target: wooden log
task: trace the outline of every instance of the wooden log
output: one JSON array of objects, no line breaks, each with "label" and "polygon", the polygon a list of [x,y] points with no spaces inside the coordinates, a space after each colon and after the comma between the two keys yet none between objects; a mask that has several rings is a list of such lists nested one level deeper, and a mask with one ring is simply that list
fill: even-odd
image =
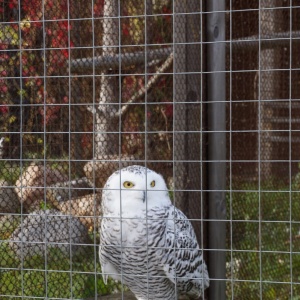
[{"label": "wooden log", "polygon": [[59,203],[70,200],[70,198],[73,198],[83,196],[83,195],[91,193],[92,186],[91,185],[90,181],[85,177],[79,179],[65,182],[59,183],[56,184],[47,188],[47,200],[49,200],[52,204],[56,206]]},{"label": "wooden log", "polygon": [[100,221],[99,217],[101,213],[100,208],[101,194],[97,193],[91,193],[92,189],[92,186],[89,180],[85,177],[79,179],[71,181],[60,183],[50,187],[47,191],[47,200],[57,209],[65,214],[74,216],[79,218],[80,220],[88,229],[100,226]]},{"label": "wooden log", "polygon": [[100,204],[101,200],[101,194],[97,193],[85,195],[81,197],[71,199],[66,201],[58,202],[53,203],[55,207],[63,213],[78,217],[85,226],[90,229],[95,227],[99,228],[100,224],[100,219],[99,217],[101,214]]}]

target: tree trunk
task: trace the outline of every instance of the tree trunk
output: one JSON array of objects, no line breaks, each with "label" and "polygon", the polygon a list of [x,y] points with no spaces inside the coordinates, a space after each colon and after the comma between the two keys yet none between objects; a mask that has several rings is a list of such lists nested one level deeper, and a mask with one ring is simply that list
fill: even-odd
[{"label": "tree trunk", "polygon": [[[276,100],[278,96],[278,78],[275,71],[267,71],[265,70],[275,69],[278,65],[278,48],[274,47],[272,48],[268,48],[261,50],[259,60],[259,70],[260,68],[259,76],[260,104],[259,129],[261,132],[259,136],[261,146],[259,150],[259,160],[265,161],[260,165],[260,180],[268,180],[272,174],[272,165],[271,161],[273,153],[272,137],[274,133],[272,131],[273,127],[272,125],[273,111],[272,102],[266,101],[267,100]],[[263,8],[277,7],[281,1],[280,2],[272,0],[261,0],[260,25],[260,35],[271,35],[279,31],[282,17],[282,13],[280,11],[276,11]]]},{"label": "tree trunk", "polygon": [[[119,121],[116,115],[119,108],[119,88],[118,76],[119,70],[109,70],[101,74],[100,100],[96,114],[95,139],[95,159],[109,159],[109,158],[119,154]],[[103,56],[115,54],[119,51],[119,21],[118,0],[106,0],[104,7],[103,32]]]},{"label": "tree trunk", "polygon": [[[201,96],[202,90],[201,82],[202,78],[199,73],[201,70],[201,49],[199,43],[201,40],[201,19],[200,14],[188,14],[194,12],[200,12],[200,5],[199,1],[192,0],[186,1],[176,0],[174,6],[174,111],[174,195],[175,205],[183,211],[189,218],[196,219],[200,219],[202,214],[201,191],[201,177],[202,173],[200,161],[202,157],[201,137],[202,123],[201,115],[202,109]],[[202,234],[201,222],[194,222],[193,225],[195,229],[197,237],[200,243]]]}]

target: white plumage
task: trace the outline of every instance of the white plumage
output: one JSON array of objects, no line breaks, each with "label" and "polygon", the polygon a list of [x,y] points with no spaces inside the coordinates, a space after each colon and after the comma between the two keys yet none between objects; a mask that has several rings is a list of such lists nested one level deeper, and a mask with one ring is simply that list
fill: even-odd
[{"label": "white plumage", "polygon": [[209,285],[209,279],[206,265],[202,256],[202,252],[199,248],[193,228],[190,222],[182,212],[172,205],[165,182],[162,176],[151,170],[141,166],[130,166],[114,173],[110,176],[104,187],[102,201],[103,218],[101,223],[100,260],[105,284],[109,276],[127,285],[139,300],[156,300],[160,299],[169,300],[177,299],[177,294],[185,294],[195,299],[200,297]]}]

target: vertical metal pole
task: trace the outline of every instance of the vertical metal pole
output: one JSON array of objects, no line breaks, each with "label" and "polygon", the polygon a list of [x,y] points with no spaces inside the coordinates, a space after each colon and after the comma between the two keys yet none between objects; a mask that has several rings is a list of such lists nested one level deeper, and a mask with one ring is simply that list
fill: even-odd
[{"label": "vertical metal pole", "polygon": [[209,240],[209,272],[211,280],[209,291],[209,299],[216,299],[221,300],[226,299],[226,224],[226,204],[225,199],[226,177],[226,110],[226,93],[225,54],[225,0],[211,0],[207,2],[207,38],[209,43],[207,47],[207,61],[208,77],[208,127],[209,131],[208,142],[208,156],[209,160],[208,169],[208,179],[209,193],[208,197],[209,205],[209,232],[208,236]]},{"label": "vertical metal pole", "polygon": [[[260,135],[261,141],[261,148],[259,149],[260,153],[258,155],[263,162],[260,167],[260,179],[264,181],[272,176],[272,163],[273,151],[272,138],[274,134],[272,120],[274,120],[274,106],[273,101],[265,101],[268,100],[274,100],[278,98],[280,85],[278,85],[277,77],[275,71],[265,71],[275,69],[279,64],[280,55],[277,47],[261,49],[259,56],[259,91],[260,99],[259,97],[260,113],[259,128],[261,131]],[[280,31],[280,26],[284,23],[283,18],[283,13],[278,12],[271,9],[264,9],[275,7],[280,4],[280,1],[268,0],[260,0],[260,35],[271,35]]]}]

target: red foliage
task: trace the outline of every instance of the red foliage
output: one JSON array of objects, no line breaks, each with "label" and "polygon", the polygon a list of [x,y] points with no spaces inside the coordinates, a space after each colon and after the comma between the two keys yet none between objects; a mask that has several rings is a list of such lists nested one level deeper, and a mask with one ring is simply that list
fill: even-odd
[{"label": "red foliage", "polygon": [[129,24],[125,23],[123,23],[122,26],[122,34],[125,36],[129,36]]},{"label": "red foliage", "polygon": [[97,17],[102,16],[103,14],[103,9],[105,1],[106,0],[95,0],[94,3],[94,9],[93,7],[94,12],[94,16]]},{"label": "red foliage", "polygon": [[[33,104],[43,104],[45,108],[37,110],[42,116],[42,126],[47,125],[57,119],[61,108],[60,103],[69,103],[69,98],[63,94],[64,89],[67,90],[66,86],[56,90],[52,81],[47,79],[47,93],[44,88],[45,81],[43,80],[44,72],[45,58],[47,64],[46,73],[47,76],[58,75],[66,70],[70,53],[70,49],[73,45],[70,32],[73,29],[69,19],[71,0],[0,0],[0,13],[5,13],[10,16],[10,23],[5,25],[5,29],[4,34],[8,35],[0,44],[0,50],[5,50],[19,45],[19,31],[21,28],[22,34],[21,47],[27,51],[18,52],[13,52],[9,55],[0,51],[0,77],[14,77],[20,69],[23,81],[22,89],[16,91],[16,87],[11,80],[0,79],[0,90],[1,104],[6,103],[11,103],[12,99],[15,101],[16,93],[21,94],[23,98]],[[94,13],[99,15],[103,10],[104,0],[95,0]],[[8,114],[8,106],[0,105],[0,114]],[[44,54],[41,48],[41,40],[46,42],[45,47],[49,49]],[[12,18],[20,17],[21,14],[21,20]],[[41,51],[31,50],[32,49],[41,49]],[[43,30],[46,36],[43,38]],[[43,22],[44,18],[48,22]],[[33,105],[32,110],[36,109]],[[12,10],[10,14],[8,10]],[[17,15],[15,10],[18,10]]]},{"label": "red foliage", "polygon": [[[58,116],[58,112],[59,112],[61,107],[58,105],[48,105],[44,107],[46,108],[40,108],[39,112],[43,117],[43,123],[44,125],[48,125],[50,121],[56,120]],[[55,103],[55,101],[53,98],[53,103]]]},{"label": "red foliage", "polygon": [[162,11],[164,15],[165,13],[164,18],[168,23],[171,22],[171,15],[172,11],[166,6],[163,6]]},{"label": "red foliage", "polygon": [[4,94],[7,93],[8,89],[7,85],[0,85],[0,92]]},{"label": "red foliage", "polygon": [[169,103],[171,104],[166,104],[164,110],[164,114],[165,112],[166,117],[173,117],[173,104]]},{"label": "red foliage", "polygon": [[43,13],[42,12],[42,0],[23,0],[22,3],[22,8],[25,13],[27,18],[31,21],[34,21],[30,24],[34,27],[38,27],[38,28],[42,26],[42,22],[39,22],[41,19]]},{"label": "red foliage", "polygon": [[0,113],[3,114],[7,114],[9,111],[9,109],[7,105],[0,105]]},{"label": "red foliage", "polygon": [[18,0],[9,0],[8,5],[9,8],[12,9],[19,7],[18,6]]},{"label": "red foliage", "polygon": [[[41,78],[46,75],[48,76],[55,75],[66,67],[70,55],[69,50],[73,45],[70,35],[72,27],[68,18],[69,12],[69,0],[7,0],[0,0],[0,13],[3,12],[3,2],[8,3],[7,8],[11,10],[21,9],[22,20],[20,21],[11,19],[11,24],[6,25],[8,34],[19,36],[19,27],[22,31],[22,43],[21,47],[28,50],[22,52],[21,56],[15,55],[14,57],[0,53],[0,60],[2,67],[0,70],[0,77],[15,76],[13,65],[16,63],[21,66],[21,76],[25,77],[22,91],[17,91],[34,104],[47,104],[47,109],[40,109],[39,112],[43,117],[43,124],[47,124],[56,119],[60,110],[60,106],[52,104],[65,103],[69,101],[68,97],[62,96],[60,92],[47,86],[48,93],[44,93],[44,80]],[[44,24],[46,47],[51,49],[46,52],[47,67],[46,74],[44,74],[44,55],[40,52],[29,49],[39,49],[41,46],[41,37],[43,24]],[[0,95],[6,99],[6,101],[10,101],[10,91],[15,90],[15,86],[9,86],[13,83],[1,80],[0,85]],[[104,0],[96,0],[95,3],[98,14],[103,8]],[[0,44],[0,50],[4,50],[10,47],[10,42]],[[1,106],[0,112],[7,113],[7,106]],[[14,37],[14,45],[18,45],[18,40]],[[42,19],[46,19],[48,21],[43,23]],[[17,16],[14,12],[10,16]],[[8,42],[10,40],[8,35]]]},{"label": "red foliage", "polygon": [[[41,104],[41,109],[36,105],[32,105],[33,115],[40,114],[42,121],[40,127],[55,123],[58,117],[63,114],[62,104],[68,104],[70,100],[67,95],[68,86],[62,78],[66,73],[70,56],[70,50],[74,44],[72,40],[72,29],[80,16],[72,12],[72,1],[76,2],[77,0],[0,0],[0,13],[4,11],[11,18],[21,16],[21,20],[17,19],[10,19],[11,23],[5,23],[6,29],[10,26],[12,30],[8,31],[8,36],[0,46],[1,51],[11,47],[20,51],[10,51],[8,56],[4,50],[0,52],[0,76],[9,78],[0,79],[0,93],[1,99],[0,114],[8,114],[9,106],[2,103],[12,104],[19,94],[31,104]],[[146,117],[142,108],[136,107],[134,113],[128,115],[124,131],[132,132],[128,136],[130,147],[140,150],[143,141],[141,136],[136,136],[136,132],[142,131],[138,124],[143,124],[145,117],[155,121],[163,113],[170,121],[173,116],[173,107],[170,101],[170,104],[164,104],[161,110],[162,104],[157,104],[159,109],[147,110]],[[169,5],[162,7],[158,13],[164,16],[153,19],[155,31],[151,39],[152,44],[166,43],[172,41],[170,26],[172,15],[171,0]],[[145,78],[139,75],[129,75],[124,78],[122,86],[122,102],[126,102],[139,90],[144,88]],[[121,18],[122,43],[129,45],[135,43],[134,38],[135,34],[130,18]],[[166,95],[165,90],[166,80],[162,78],[153,90],[154,98],[157,103],[166,101],[172,97]],[[88,13],[93,15],[95,19],[102,16],[105,0],[93,0],[93,7],[88,7]],[[123,0],[121,15],[126,16],[134,14],[125,10],[134,2],[128,0],[128,5]],[[142,18],[136,18],[137,23],[136,28],[142,32],[144,24]],[[22,80],[17,94],[15,90],[19,87],[11,78],[21,76]],[[88,137],[83,137],[81,142],[84,147],[91,142]],[[163,127],[159,125],[154,129],[158,131],[165,127],[163,123]],[[96,24],[101,24],[99,19]],[[14,38],[14,44],[10,41]],[[22,36],[20,40],[20,29]],[[48,77],[46,81],[42,78]],[[92,31],[90,27],[88,32]]]}]

